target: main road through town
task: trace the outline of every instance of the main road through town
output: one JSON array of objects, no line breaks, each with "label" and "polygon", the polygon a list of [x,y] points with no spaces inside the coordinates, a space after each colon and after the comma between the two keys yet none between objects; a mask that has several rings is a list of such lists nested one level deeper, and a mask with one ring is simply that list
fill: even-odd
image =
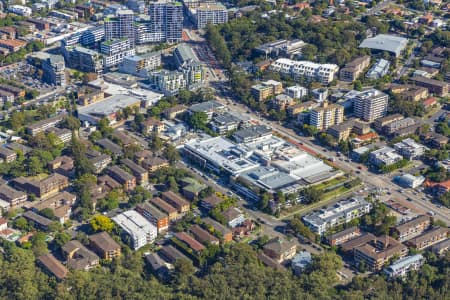
[{"label": "main road through town", "polygon": [[[424,214],[428,212],[434,212],[434,217],[443,221],[448,225],[450,224],[450,210],[444,207],[439,207],[425,200],[423,193],[413,193],[409,190],[402,190],[387,177],[382,175],[375,174],[365,169],[367,168],[358,169],[359,165],[349,160],[336,160],[334,163],[336,167],[353,174],[358,173],[358,177],[362,180],[367,187],[391,192],[389,198],[418,213]],[[283,126],[277,122],[265,119],[250,111],[248,107],[235,101],[231,98],[223,95],[217,90],[217,100],[224,104],[233,103],[230,108],[243,114],[247,114],[260,123],[271,127],[274,132],[285,137],[289,140],[299,144],[304,150],[326,157],[331,156],[329,151],[313,143],[311,138],[300,136],[290,129]]]}]

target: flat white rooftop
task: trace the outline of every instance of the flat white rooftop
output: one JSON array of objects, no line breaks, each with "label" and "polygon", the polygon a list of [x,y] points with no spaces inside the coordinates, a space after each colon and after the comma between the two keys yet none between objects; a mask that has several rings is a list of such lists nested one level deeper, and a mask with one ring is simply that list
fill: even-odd
[{"label": "flat white rooftop", "polygon": [[188,142],[184,145],[185,149],[202,157],[211,163],[224,169],[234,174],[248,170],[257,166],[258,165],[246,158],[252,154],[246,148],[234,144],[229,140],[222,137],[213,137],[201,140],[195,139]]},{"label": "flat white rooftop", "polygon": [[101,101],[85,106],[78,108],[78,115],[85,115],[98,116],[98,117],[111,115],[121,109],[131,106],[135,105],[141,101],[138,98],[126,95],[113,95]]}]

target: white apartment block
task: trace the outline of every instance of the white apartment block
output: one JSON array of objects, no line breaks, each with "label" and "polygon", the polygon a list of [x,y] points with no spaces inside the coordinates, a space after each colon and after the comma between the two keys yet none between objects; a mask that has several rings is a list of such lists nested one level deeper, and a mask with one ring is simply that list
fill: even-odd
[{"label": "white apartment block", "polygon": [[409,138],[408,139],[404,139],[404,140],[395,144],[394,143],[394,148],[398,153],[404,157],[409,160],[415,159],[418,157],[422,156],[427,148],[423,145],[415,142],[413,139]]},{"label": "white apartment block", "polygon": [[425,261],[425,258],[420,254],[415,254],[417,255],[408,256],[400,259],[396,261],[391,265],[384,270],[385,274],[389,277],[391,278],[400,277],[406,276],[407,273],[412,270],[417,270],[422,266]]},{"label": "white apartment block", "polygon": [[384,165],[388,166],[393,164],[403,159],[403,157],[395,152],[395,149],[386,146],[380,149],[374,151],[369,154],[369,162],[374,165],[378,167]]},{"label": "white apartment block", "polygon": [[362,92],[356,95],[354,99],[354,116],[360,118],[368,122],[372,122],[377,119],[383,117],[387,114],[388,102],[388,95],[378,90],[374,89],[370,89]]},{"label": "white apartment block", "polygon": [[106,18],[104,22],[105,36],[105,40],[110,40],[118,38],[127,38],[132,46],[134,46],[135,40],[134,14],[134,12],[130,10],[120,10],[116,13],[116,17],[112,18]]},{"label": "white apartment block", "polygon": [[209,24],[220,24],[228,22],[228,13],[227,9],[223,4],[219,3],[214,3],[212,4],[203,4],[195,9],[191,9],[191,14],[194,15],[195,22],[197,26],[197,29],[201,29],[205,28]]},{"label": "white apartment block", "polygon": [[102,43],[101,44],[100,52],[103,54],[108,55],[116,54],[117,53],[122,52],[131,48],[131,45],[129,40],[125,38],[123,39],[119,39],[106,41]]},{"label": "white apartment block", "polygon": [[150,36],[147,37],[159,42],[164,41],[171,43],[182,41],[183,15],[183,7],[181,2],[167,0],[151,1],[148,7],[148,12],[151,21],[150,30]]},{"label": "white apartment block", "polygon": [[318,107],[311,110],[310,119],[310,125],[315,127],[319,130],[325,130],[334,125],[337,125],[342,123],[344,119],[344,107],[338,104],[334,104],[328,105],[328,103],[324,102],[321,107]]},{"label": "white apartment block", "polygon": [[326,85],[333,81],[335,77],[339,70],[338,66],[334,64],[321,64],[308,61],[296,61],[284,58],[280,58],[271,64],[270,69],[277,72],[292,76],[295,80],[301,77],[305,77],[311,80],[314,80]]},{"label": "white apartment block", "polygon": [[106,68],[118,65],[122,62],[125,57],[135,55],[135,50],[134,48],[128,50],[111,55],[107,56],[104,56],[104,60],[103,64]]},{"label": "white apartment block", "polygon": [[18,15],[25,16],[31,16],[32,12],[32,9],[28,7],[20,5],[10,5],[8,8],[8,10],[9,12],[14,13]]},{"label": "white apartment block", "polygon": [[123,38],[119,40],[113,40],[107,41],[102,43],[100,51],[104,56],[104,67],[108,68],[109,67],[115,66],[123,62],[124,58],[128,56],[135,56],[135,48],[131,48],[130,40],[127,38]]},{"label": "white apartment block", "polygon": [[296,86],[292,86],[285,89],[285,94],[295,99],[300,99],[308,95],[308,89],[299,85],[294,85]]},{"label": "white apartment block", "polygon": [[116,216],[111,219],[116,223],[122,228],[125,233],[130,237],[131,247],[135,250],[139,249],[147,244],[152,243],[156,239],[157,235],[157,227],[152,224],[144,217],[134,210],[130,210]]},{"label": "white apartment block", "polygon": [[180,89],[185,89],[187,86],[187,81],[184,74],[182,72],[176,71],[160,70],[162,71],[156,71],[152,73],[150,78],[153,86],[157,90],[163,92],[166,96],[171,95],[176,95]]},{"label": "white apartment block", "polygon": [[157,51],[158,52],[153,52],[142,55],[131,56],[125,57],[123,61],[119,67],[119,71],[125,73],[137,76],[144,77],[149,77],[149,72],[154,70],[161,66],[161,52]]},{"label": "white apartment block", "polygon": [[343,200],[328,208],[305,215],[302,219],[305,224],[313,231],[321,235],[331,228],[349,222],[366,214],[369,213],[373,205],[362,198],[355,198]]}]

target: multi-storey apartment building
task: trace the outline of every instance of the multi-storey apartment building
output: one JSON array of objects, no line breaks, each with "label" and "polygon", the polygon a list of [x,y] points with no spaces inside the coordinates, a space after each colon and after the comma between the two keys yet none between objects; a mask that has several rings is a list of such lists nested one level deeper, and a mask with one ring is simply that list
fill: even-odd
[{"label": "multi-storey apartment building", "polygon": [[314,80],[326,85],[332,82],[335,78],[335,76],[339,70],[338,66],[334,64],[320,64],[308,61],[296,61],[284,58],[280,58],[271,64],[270,69],[277,72],[291,76],[295,79],[303,77],[310,80]]},{"label": "multi-storey apartment building", "polygon": [[148,171],[143,168],[129,159],[123,159],[122,158],[121,163],[127,167],[136,178],[138,183],[140,184],[144,184],[148,183]]},{"label": "multi-storey apartment building", "polygon": [[66,75],[64,58],[60,55],[47,54],[49,55],[46,59],[42,60],[43,80],[51,84],[59,86],[66,86]]},{"label": "multi-storey apartment building", "polygon": [[101,43],[100,52],[104,54],[103,63],[104,67],[107,68],[119,65],[123,61],[125,57],[135,55],[135,48],[132,47],[128,38],[121,38],[123,39],[109,40]]},{"label": "multi-storey apartment building", "polygon": [[13,186],[18,189],[22,190],[29,194],[33,194],[37,197],[46,198],[62,190],[69,186],[69,182],[67,177],[56,173],[54,173],[41,180],[22,177],[15,178],[13,181]]},{"label": "multi-storey apartment building", "polygon": [[34,136],[39,133],[47,130],[55,126],[61,122],[64,118],[67,115],[63,114],[62,114],[57,116],[39,121],[26,127],[26,132],[31,135]]},{"label": "multi-storey apartment building", "polygon": [[395,144],[394,145],[394,149],[401,155],[405,158],[411,160],[411,159],[415,159],[423,155],[424,154],[426,149],[427,149],[424,145],[417,143],[413,140],[413,139],[409,138],[407,139],[402,140],[402,141]]},{"label": "multi-storey apartment building", "polygon": [[135,177],[124,170],[117,166],[112,166],[107,168],[108,175],[118,182],[122,185],[125,191],[129,191],[133,190],[136,186],[136,177]]},{"label": "multi-storey apartment building", "polygon": [[17,190],[5,184],[4,184],[0,186],[0,200],[5,201],[9,203],[11,207],[15,207],[18,206],[23,203],[26,202],[28,197],[26,193]]},{"label": "multi-storey apartment building", "polygon": [[197,29],[201,29],[205,28],[207,24],[222,24],[228,22],[228,13],[227,9],[223,4],[219,3],[208,3],[204,4],[200,4],[197,8],[189,10],[192,17],[196,25]]},{"label": "multi-storey apartment building", "polygon": [[81,45],[85,47],[90,47],[101,41],[105,36],[105,27],[103,26],[98,26],[89,29],[83,32],[81,36],[80,41]]},{"label": "multi-storey apartment building", "polygon": [[359,227],[354,226],[344,230],[331,235],[326,238],[327,242],[330,246],[337,246],[342,244],[348,241],[358,237],[361,236],[361,231]]},{"label": "multi-storey apartment building", "polygon": [[144,77],[148,77],[150,71],[154,70],[161,66],[161,52],[157,51],[156,52],[152,52],[141,55],[129,56],[124,58],[122,62],[119,66],[119,71],[125,73],[137,76]]},{"label": "multi-storey apartment building", "polygon": [[188,212],[190,208],[190,206],[189,202],[179,195],[171,191],[165,191],[167,192],[163,192],[161,196],[164,201],[165,201],[177,209],[179,214],[182,214]]},{"label": "multi-storey apartment building", "polygon": [[383,130],[384,126],[385,126],[393,122],[398,121],[404,119],[404,116],[400,114],[394,114],[388,116],[376,119],[373,124],[376,130],[380,132]]},{"label": "multi-storey apartment building", "polygon": [[388,95],[378,90],[374,89],[371,89],[360,93],[355,96],[354,101],[354,112],[355,116],[364,120],[368,122],[373,122],[374,120],[385,116],[387,112],[388,102]]},{"label": "multi-storey apartment building", "polygon": [[136,44],[142,44],[156,42],[160,42],[161,40],[161,35],[159,34],[153,34],[152,31],[152,24],[151,20],[136,20],[134,24],[135,36],[135,40]]},{"label": "multi-storey apartment building", "polygon": [[340,80],[344,81],[351,82],[355,81],[368,66],[369,68],[370,62],[370,56],[366,55],[365,56],[359,57],[346,64],[340,71]]},{"label": "multi-storey apartment building", "polygon": [[169,221],[172,221],[178,219],[179,217],[178,213],[176,208],[175,208],[165,201],[158,197],[157,197],[150,199],[150,203],[157,207],[160,210],[168,215]]},{"label": "multi-storey apartment building", "polygon": [[311,110],[310,119],[310,125],[315,127],[319,130],[325,130],[333,125],[337,125],[342,123],[344,119],[344,107],[340,105],[336,104],[328,104],[327,102],[323,102],[321,106]]},{"label": "multi-storey apartment building", "polygon": [[274,80],[269,80],[267,81],[259,83],[261,84],[253,85],[251,89],[251,93],[255,100],[259,101],[263,101],[271,97],[279,94],[283,92],[283,88],[282,83]]},{"label": "multi-storey apartment building", "polygon": [[424,231],[428,229],[431,224],[430,217],[423,215],[421,215],[411,220],[398,225],[393,228],[393,233],[397,234],[397,239],[402,242],[412,238],[423,233]]},{"label": "multi-storey apartment building", "polygon": [[15,161],[17,157],[17,155],[16,151],[14,151],[5,147],[0,147],[0,161],[8,163]]},{"label": "multi-storey apartment building", "polygon": [[82,71],[87,72],[101,74],[103,73],[103,62],[102,55],[98,52],[93,50],[78,46],[72,46],[68,47],[62,47],[62,52],[67,63],[68,67]]},{"label": "multi-storey apartment building", "polygon": [[449,233],[449,229],[448,228],[440,227],[435,227],[431,229],[427,231],[426,231],[420,235],[408,240],[406,243],[408,246],[418,250],[421,250],[426,248],[446,239],[447,239]]},{"label": "multi-storey apartment building", "polygon": [[331,228],[338,225],[342,224],[347,223],[354,219],[362,216],[368,213],[372,209],[372,204],[361,198],[353,198],[351,199],[343,200],[330,207],[326,209],[322,209],[316,212],[306,215],[302,218],[304,223],[313,231],[321,235]]},{"label": "multi-storey apartment building", "polygon": [[148,12],[149,13],[151,22],[150,31],[154,36],[159,38],[159,41],[165,41],[171,43],[181,42],[182,38],[183,14],[183,8],[181,2],[172,1],[164,0],[149,3]]},{"label": "multi-storey apartment building", "polygon": [[353,249],[354,255],[354,259],[356,263],[364,263],[370,270],[374,271],[378,271],[382,269],[386,263],[388,263],[392,258],[397,257],[401,258],[407,255],[408,251],[407,247],[394,239],[388,236],[382,236],[374,239],[363,245],[357,247]]},{"label": "multi-storey apartment building", "polygon": [[418,86],[424,87],[428,89],[430,93],[436,94],[438,96],[443,97],[447,96],[449,92],[450,85],[449,83],[433,79],[430,79],[422,76],[418,76],[416,77],[412,77],[412,81]]},{"label": "multi-storey apartment building", "polygon": [[388,267],[384,269],[385,274],[390,278],[393,278],[405,276],[409,271],[413,270],[417,270],[422,266],[425,261],[425,258],[420,254],[415,254],[417,255],[408,256],[395,261],[395,262]]},{"label": "multi-storey apartment building", "polygon": [[166,96],[178,94],[179,90],[187,88],[187,81],[184,74],[182,72],[178,71],[161,70],[159,71],[151,72],[150,79],[155,89],[165,94]]},{"label": "multi-storey apartment building", "polygon": [[373,65],[366,74],[367,78],[376,80],[388,74],[390,66],[390,62],[387,60],[383,59],[379,59]]},{"label": "multi-storey apartment building", "polygon": [[129,40],[130,45],[133,47],[135,43],[134,13],[133,11],[129,10],[117,10],[116,17],[112,18],[107,18],[104,20],[105,34],[105,39],[106,41],[114,39],[121,39],[125,38]]},{"label": "multi-storey apartment building", "polygon": [[203,69],[201,64],[199,60],[191,48],[188,45],[182,44],[175,49],[174,53],[174,57],[179,70],[184,74],[189,89],[197,88],[201,86],[203,79]]},{"label": "multi-storey apartment building", "polygon": [[146,202],[147,203],[138,204],[136,208],[136,210],[146,218],[154,225],[158,228],[158,233],[164,232],[162,231],[167,231],[169,227],[169,218],[167,214],[151,204]]},{"label": "multi-storey apartment building", "polygon": [[145,218],[137,212],[133,210],[129,210],[112,218],[115,223],[122,228],[124,233],[128,236],[131,244],[130,246],[135,250],[139,249],[147,244],[152,243],[156,239],[158,231],[156,226],[151,223]]},{"label": "multi-storey apartment building", "polygon": [[121,249],[120,245],[111,238],[108,233],[104,232],[100,232],[89,237],[90,245],[94,250],[102,259],[109,260],[120,257],[121,253]]}]

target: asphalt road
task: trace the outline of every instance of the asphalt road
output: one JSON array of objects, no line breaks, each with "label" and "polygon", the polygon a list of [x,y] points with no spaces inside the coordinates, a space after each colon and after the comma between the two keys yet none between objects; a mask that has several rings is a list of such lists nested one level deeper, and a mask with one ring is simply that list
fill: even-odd
[{"label": "asphalt road", "polygon": [[[339,168],[347,172],[358,173],[358,177],[365,183],[367,187],[383,189],[387,188],[391,194],[390,198],[417,213],[424,214],[430,211],[435,213],[434,217],[443,221],[449,225],[450,223],[450,212],[447,208],[443,207],[440,208],[433,204],[424,200],[425,195],[419,192],[416,196],[408,190],[403,193],[398,192],[399,186],[393,183],[382,176],[368,171],[364,168],[361,170],[358,169],[359,164],[353,162],[349,160],[347,161],[336,160],[334,163]],[[310,138],[299,136],[290,129],[284,127],[277,122],[264,119],[249,111],[248,107],[236,102],[237,103],[230,108],[243,114],[247,114],[262,124],[270,126],[274,132],[277,132],[288,137],[294,141],[302,144],[313,151],[325,157],[329,157],[332,152],[312,143]],[[217,99],[224,104],[230,101],[234,102],[232,98],[222,96]],[[408,202],[407,197],[412,200]]]}]

